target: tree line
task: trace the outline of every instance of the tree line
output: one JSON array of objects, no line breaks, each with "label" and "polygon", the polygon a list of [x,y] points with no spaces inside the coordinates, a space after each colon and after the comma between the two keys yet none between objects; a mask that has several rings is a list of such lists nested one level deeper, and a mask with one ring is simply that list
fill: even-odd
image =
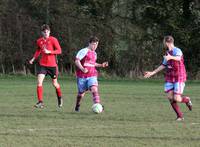
[{"label": "tree line", "polygon": [[97,51],[98,55],[98,62],[109,61],[109,68],[102,72],[114,76],[130,77],[131,78],[140,77],[145,70],[151,70],[160,64],[164,52],[162,42],[163,36],[168,35],[174,36],[175,40],[175,45],[182,49],[189,78],[194,79],[198,79],[200,75],[200,63],[199,59],[200,55],[199,46],[200,39],[199,35],[200,31],[200,2],[197,0],[154,0],[150,1],[146,0],[92,0],[6,0],[0,0],[0,73],[5,74],[14,73],[35,74],[35,66],[29,65],[27,61],[31,58],[36,48],[36,41],[40,34],[40,26],[45,23],[50,25],[51,29],[51,34],[57,38],[61,45],[63,53],[58,58],[58,63],[60,72],[73,74],[75,70],[74,58],[78,50],[86,46],[89,37],[96,34],[100,39],[100,43]]}]

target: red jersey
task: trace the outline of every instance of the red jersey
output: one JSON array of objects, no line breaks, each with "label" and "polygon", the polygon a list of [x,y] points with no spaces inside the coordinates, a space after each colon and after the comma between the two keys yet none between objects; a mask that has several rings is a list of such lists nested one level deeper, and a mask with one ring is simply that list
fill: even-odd
[{"label": "red jersey", "polygon": [[[37,49],[34,55],[35,60],[41,53],[40,65],[49,67],[53,67],[57,66],[56,57],[57,54],[61,54],[61,49],[60,45],[58,41],[55,37],[49,36],[50,37],[46,39],[42,37],[37,40]],[[49,54],[44,53],[44,51],[43,51],[45,48],[50,51],[52,52]]]},{"label": "red jersey", "polygon": [[170,60],[168,61],[164,60],[162,64],[166,66],[166,70],[165,79],[166,82],[185,82],[186,80],[186,72],[185,68],[183,55],[181,50],[180,49],[175,47],[172,51],[170,51],[166,52],[173,56],[180,56],[181,58],[181,60],[180,61]]}]

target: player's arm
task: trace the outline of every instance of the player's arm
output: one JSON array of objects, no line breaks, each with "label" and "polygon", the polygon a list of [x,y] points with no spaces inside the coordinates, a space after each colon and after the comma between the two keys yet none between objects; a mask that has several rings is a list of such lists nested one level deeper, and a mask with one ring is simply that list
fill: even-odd
[{"label": "player's arm", "polygon": [[95,67],[104,67],[102,68],[108,67],[109,63],[108,65],[108,62],[103,62],[102,64],[96,63],[95,62]]},{"label": "player's arm", "polygon": [[144,77],[147,78],[149,78],[159,72],[163,70],[164,68],[165,70],[165,65],[161,64],[159,67],[152,71],[149,71],[145,72],[145,73]]},{"label": "player's arm", "polygon": [[54,49],[56,50],[50,51],[50,54],[61,54],[62,52],[60,45],[57,39],[55,37],[53,40]]},{"label": "player's arm", "polygon": [[180,61],[181,60],[181,56],[173,56],[169,54],[168,54],[164,56],[163,56],[166,61],[171,60]]},{"label": "player's arm", "polygon": [[39,49],[39,45],[35,53],[34,54],[33,58],[30,60],[29,61],[30,64],[34,64],[32,63],[36,60],[34,59],[37,59],[41,52],[40,47]]},{"label": "player's arm", "polygon": [[88,71],[88,69],[83,67],[80,61],[80,59],[76,59],[75,62],[75,64],[82,72],[87,73]]},{"label": "player's arm", "polygon": [[81,60],[85,57],[88,51],[88,49],[86,48],[82,49],[77,53],[75,60],[75,64],[82,72],[87,73],[88,71],[88,69],[83,67],[82,63],[81,65]]}]

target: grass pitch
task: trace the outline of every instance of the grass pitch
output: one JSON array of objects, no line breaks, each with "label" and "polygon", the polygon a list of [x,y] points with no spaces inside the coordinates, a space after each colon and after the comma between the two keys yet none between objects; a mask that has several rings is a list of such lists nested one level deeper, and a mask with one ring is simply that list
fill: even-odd
[{"label": "grass pitch", "polygon": [[64,105],[62,109],[57,108],[57,103],[55,90],[51,84],[51,81],[48,77],[44,82],[44,97],[45,109],[34,109],[33,106],[37,101],[36,96],[36,78],[30,77],[1,77],[0,82],[0,147],[88,147],[172,147],[200,147],[200,97],[199,82],[190,82],[186,83],[185,94],[191,97],[193,104],[193,111],[189,112],[187,108],[184,104],[180,104],[181,108],[184,113],[185,120],[182,122],[175,122],[175,114],[172,109],[163,92],[163,81],[143,81],[136,80],[131,81],[125,80],[99,80],[99,90],[102,103],[105,107],[105,111],[101,114],[94,114],[91,110],[92,103],[91,94],[87,93],[82,103],[79,114],[73,111],[75,102],[76,92],[76,83],[75,79],[60,78],[59,80],[62,89],[64,101]]}]

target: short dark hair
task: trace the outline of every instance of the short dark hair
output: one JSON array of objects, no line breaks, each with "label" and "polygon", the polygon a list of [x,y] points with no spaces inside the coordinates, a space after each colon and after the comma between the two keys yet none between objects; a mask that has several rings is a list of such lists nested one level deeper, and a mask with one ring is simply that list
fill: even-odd
[{"label": "short dark hair", "polygon": [[164,36],[164,41],[163,39],[164,43],[174,43],[174,38],[172,36],[168,35],[166,36]]},{"label": "short dark hair", "polygon": [[95,42],[99,42],[99,41],[98,37],[94,36],[91,36],[89,40],[89,43]]},{"label": "short dark hair", "polygon": [[50,29],[49,25],[45,24],[44,23],[41,27],[41,31],[48,30],[50,31]]}]

